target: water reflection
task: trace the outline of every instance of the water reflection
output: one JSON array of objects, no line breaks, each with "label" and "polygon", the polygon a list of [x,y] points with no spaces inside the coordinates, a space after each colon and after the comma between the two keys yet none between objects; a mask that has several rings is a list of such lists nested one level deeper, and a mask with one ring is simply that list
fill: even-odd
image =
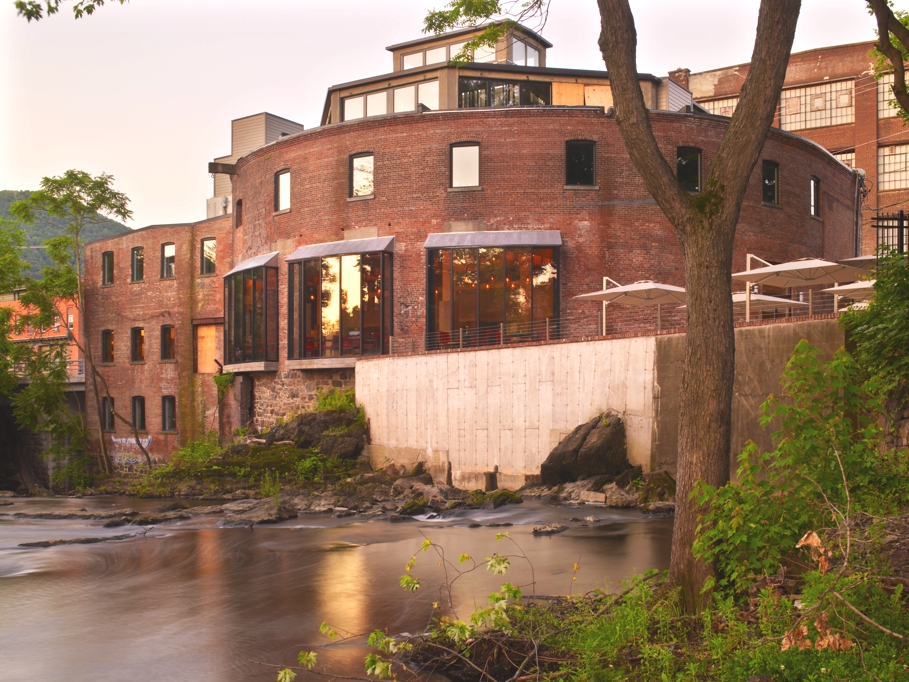
[{"label": "water reflection", "polygon": [[[317,631],[323,619],[358,634],[385,627],[391,632],[419,632],[425,627],[445,576],[432,554],[417,551],[425,535],[443,546],[456,563],[461,551],[476,557],[520,553],[509,541],[495,542],[496,531],[507,530],[533,563],[538,594],[564,594],[570,589],[573,562],[582,565],[573,592],[584,592],[598,585],[611,588],[637,571],[668,566],[671,519],[645,519],[636,512],[527,503],[494,511],[476,511],[441,520],[389,524],[385,521],[357,522],[310,515],[273,528],[220,529],[210,517],[154,529],[147,538],[92,545],[65,546],[39,550],[16,549],[18,542],[123,532],[80,521],[0,521],[0,589],[0,657],[3,681],[15,682],[45,678],[95,682],[131,679],[204,680],[274,680],[274,671],[247,660],[293,661],[299,648],[328,642]],[[454,597],[457,614],[464,617],[505,580],[527,585],[530,574],[522,560],[515,558],[505,578],[480,570],[459,581]],[[338,672],[362,675],[363,646],[356,644],[334,644],[320,652],[319,661]],[[532,525],[593,514],[603,521],[551,537],[533,537]],[[425,586],[413,596],[397,585],[405,563],[416,551],[419,557],[414,572]],[[514,522],[511,528],[468,528],[467,523]],[[78,506],[101,505],[98,500],[78,500]]]}]

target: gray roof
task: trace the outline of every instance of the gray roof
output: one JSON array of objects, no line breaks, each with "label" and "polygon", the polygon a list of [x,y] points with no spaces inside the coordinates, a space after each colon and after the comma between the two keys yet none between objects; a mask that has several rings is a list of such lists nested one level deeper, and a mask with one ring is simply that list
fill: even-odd
[{"label": "gray roof", "polygon": [[560,247],[562,243],[560,231],[549,231],[522,230],[518,231],[460,232],[429,234],[423,249],[448,248],[495,247],[520,246]]},{"label": "gray roof", "polygon": [[278,257],[280,252],[276,251],[267,254],[263,254],[244,261],[238,264],[223,277],[226,277],[240,271],[247,270],[263,266],[278,267]]},{"label": "gray roof", "polygon": [[342,255],[378,252],[394,252],[394,243],[395,237],[385,237],[340,241],[303,246],[295,250],[285,261],[293,261]]}]

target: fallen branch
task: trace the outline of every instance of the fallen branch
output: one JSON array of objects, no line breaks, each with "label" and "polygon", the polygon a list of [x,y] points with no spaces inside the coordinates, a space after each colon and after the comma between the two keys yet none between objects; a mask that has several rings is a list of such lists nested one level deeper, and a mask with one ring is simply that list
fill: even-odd
[{"label": "fallen branch", "polygon": [[863,613],[850,603],[843,597],[835,591],[831,593],[840,600],[851,610],[865,621],[883,632],[901,640],[906,640],[905,636],[890,630],[879,624]]}]

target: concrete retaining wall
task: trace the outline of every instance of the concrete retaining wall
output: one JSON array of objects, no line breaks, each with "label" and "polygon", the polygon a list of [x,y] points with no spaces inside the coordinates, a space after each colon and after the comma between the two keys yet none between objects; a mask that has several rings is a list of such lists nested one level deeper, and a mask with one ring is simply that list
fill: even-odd
[{"label": "concrete retaining wall", "polygon": [[[434,477],[464,488],[483,488],[484,473],[498,470],[499,487],[517,488],[539,476],[540,466],[557,442],[574,427],[609,407],[625,414],[629,460],[647,469],[675,469],[684,334],[548,344],[543,345],[361,360],[356,365],[356,392],[370,422],[371,444],[367,450],[375,465],[425,462]],[[757,423],[761,403],[778,388],[779,377],[799,339],[806,338],[829,356],[843,344],[843,333],[834,318],[782,324],[762,324],[736,329],[737,367],[733,413],[732,461],[749,438],[769,447],[769,435]]]}]

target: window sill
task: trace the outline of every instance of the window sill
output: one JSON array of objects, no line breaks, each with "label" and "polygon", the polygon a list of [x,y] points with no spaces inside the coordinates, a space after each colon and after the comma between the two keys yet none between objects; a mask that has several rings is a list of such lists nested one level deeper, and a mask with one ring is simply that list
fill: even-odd
[{"label": "window sill", "polygon": [[167,277],[161,277],[160,280],[163,281],[174,280],[177,278],[174,276],[169,276]]},{"label": "window sill", "polygon": [[374,194],[359,196],[348,197],[346,202],[355,202],[360,201],[371,200],[375,198]]},{"label": "window sill", "polygon": [[467,186],[465,187],[451,187],[447,188],[447,192],[467,192],[482,191],[482,186]]},{"label": "window sill", "polygon": [[171,359],[161,359],[160,362],[164,364],[176,364],[177,360],[175,358]]},{"label": "window sill", "polygon": [[764,201],[763,200],[762,205],[765,207],[780,209],[782,208],[781,204],[779,203],[772,203]]},{"label": "window sill", "polygon": [[278,210],[273,212],[273,216],[276,216],[290,213],[292,209],[291,208],[287,208],[287,209]]},{"label": "window sill", "polygon": [[162,429],[161,434],[164,435],[175,435],[178,433],[177,430],[166,430]]},{"label": "window sill", "polygon": [[331,369],[355,368],[357,357],[340,357],[338,358],[319,358],[289,359],[285,361],[285,369],[290,370]]},{"label": "window sill", "polygon": [[146,363],[144,360],[142,361],[130,361],[129,364],[132,365],[145,365]]},{"label": "window sill", "polygon": [[115,285],[112,283],[108,283],[110,284],[101,284],[101,288],[111,288]]},{"label": "window sill", "polygon": [[218,273],[214,272],[212,273],[200,273],[199,276],[201,278],[209,278],[216,277]]},{"label": "window sill", "polygon": [[823,218],[820,216],[810,215],[810,218],[818,222],[824,223],[823,222]]},{"label": "window sill", "polygon": [[139,279],[141,280],[131,280],[128,282],[130,285],[135,284],[140,284],[145,283],[145,280],[143,279]]},{"label": "window sill", "polygon": [[601,187],[593,185],[591,186],[583,185],[565,185],[563,189],[566,190],[589,191],[598,191]]},{"label": "window sill", "polygon": [[134,434],[143,435],[147,435],[148,431],[145,429],[134,429],[131,431],[131,435]]},{"label": "window sill", "polygon": [[110,367],[115,366],[115,362],[101,362],[100,361],[99,366],[106,367]]},{"label": "window sill", "polygon": [[242,373],[259,372],[278,372],[278,362],[268,361],[255,361],[253,362],[226,364],[223,365],[224,372]]}]

